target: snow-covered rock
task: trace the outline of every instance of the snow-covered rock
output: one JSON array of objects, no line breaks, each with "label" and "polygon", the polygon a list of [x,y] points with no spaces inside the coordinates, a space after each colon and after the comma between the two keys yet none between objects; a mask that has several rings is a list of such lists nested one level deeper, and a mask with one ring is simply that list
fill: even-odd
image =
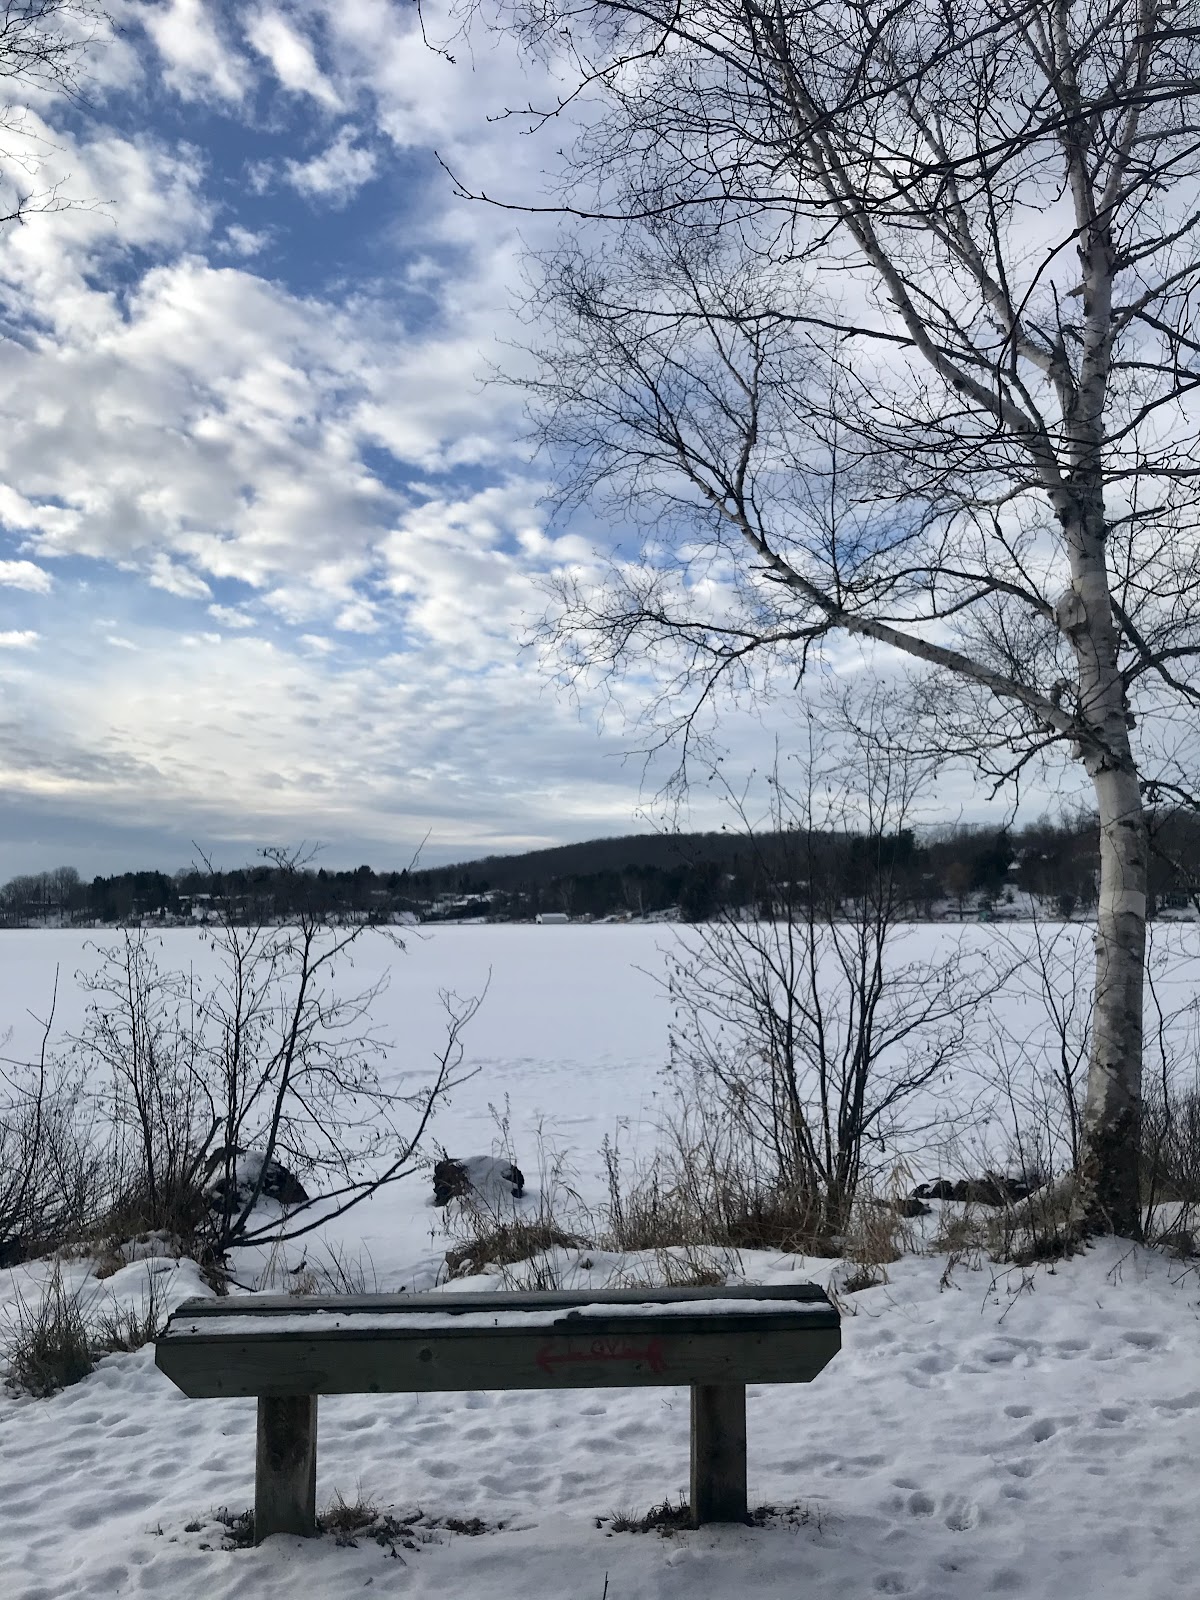
[{"label": "snow-covered rock", "polygon": [[457,1158],[444,1157],[435,1163],[433,1171],[433,1204],[442,1207],[452,1199],[471,1196],[486,1203],[507,1199],[521,1198],[524,1192],[524,1177],[519,1167],[510,1161],[492,1156],[473,1156]]},{"label": "snow-covered rock", "polygon": [[[233,1206],[238,1210],[251,1199],[262,1175],[258,1198],[272,1200],[283,1206],[293,1206],[306,1203],[310,1198],[297,1177],[281,1162],[274,1158],[266,1159],[261,1152],[246,1151],[238,1154],[233,1165]],[[222,1206],[226,1199],[227,1178],[225,1173],[220,1173],[209,1184],[208,1193],[215,1206]]]}]

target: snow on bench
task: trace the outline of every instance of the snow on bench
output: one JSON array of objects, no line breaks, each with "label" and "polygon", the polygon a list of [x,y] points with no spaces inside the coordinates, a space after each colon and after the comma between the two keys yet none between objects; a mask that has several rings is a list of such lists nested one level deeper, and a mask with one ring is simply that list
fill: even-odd
[{"label": "snow on bench", "polygon": [[317,1397],[321,1394],[689,1385],[691,1392],[691,1509],[695,1523],[747,1520],[745,1384],[812,1381],[841,1348],[838,1311],[817,1285],[767,1287],[518,1293],[445,1293],[297,1298],[261,1295],[183,1303],[172,1316],[156,1347],[156,1365],[191,1397],[255,1396],[258,1400],[255,1519],[256,1542],[277,1532],[314,1533]]}]

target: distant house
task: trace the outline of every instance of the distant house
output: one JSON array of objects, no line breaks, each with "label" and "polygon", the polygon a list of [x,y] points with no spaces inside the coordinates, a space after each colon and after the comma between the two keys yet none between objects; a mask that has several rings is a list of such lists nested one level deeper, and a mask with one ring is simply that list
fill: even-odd
[{"label": "distant house", "polygon": [[535,921],[537,925],[548,924],[566,924],[571,920],[566,913],[556,912],[545,912],[536,914]]}]

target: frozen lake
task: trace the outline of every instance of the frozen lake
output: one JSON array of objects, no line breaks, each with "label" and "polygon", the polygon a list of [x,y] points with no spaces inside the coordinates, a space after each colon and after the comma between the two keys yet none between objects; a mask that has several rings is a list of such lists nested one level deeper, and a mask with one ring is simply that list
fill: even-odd
[{"label": "frozen lake", "polygon": [[[890,1265],[888,1282],[843,1298],[843,1350],[815,1385],[755,1386],[748,1397],[752,1495],[788,1512],[767,1528],[713,1527],[667,1539],[609,1532],[614,1510],[644,1510],[687,1482],[687,1390],[526,1391],[341,1397],[321,1402],[318,1503],[364,1494],[398,1513],[480,1518],[492,1531],[476,1539],[445,1533],[396,1560],[366,1538],[356,1548],[277,1537],[255,1551],[226,1550],[217,1508],[245,1509],[253,1494],[253,1401],[186,1401],[154,1367],[151,1348],[106,1357],[86,1380],[44,1401],[0,1393],[0,1491],[9,1537],[0,1543],[0,1592],[17,1600],[106,1600],[126,1593],[164,1600],[270,1600],[286,1591],[331,1600],[360,1589],[415,1600],[465,1593],[486,1600],[723,1600],[730,1592],[761,1600],[907,1594],[950,1600],[977,1594],[1143,1597],[1193,1592],[1199,1552],[1190,1472],[1200,1398],[1194,1271],[1159,1254],[1110,1240],[1050,1271],[1007,1269],[976,1252],[951,1261],[935,1247]],[[442,1036],[438,988],[490,992],[465,1042],[478,1074],[438,1113],[433,1137],[463,1153],[489,1150],[497,1132],[489,1106],[510,1108],[514,1143],[537,1201],[536,1127],[571,1156],[584,1189],[595,1188],[597,1147],[607,1132],[648,1151],[662,1110],[670,1007],[660,987],[672,927],[455,927],[410,940],[403,956],[364,943],[356,978],[392,973],[379,1014],[395,1042],[389,1069],[398,1080],[424,1070]],[[402,1181],[275,1263],[284,1273],[305,1248],[334,1246],[365,1262],[381,1288],[432,1286],[449,1243],[423,1174]],[[0,1007],[15,1033],[7,1051],[31,1049],[59,967],[59,1030],[77,1027],[82,1009],[73,974],[96,959],[79,934],[0,934]],[[85,1302],[138,1304],[158,1272],[169,1303],[205,1290],[192,1263],[146,1259],[98,1280],[90,1260],[73,1256],[61,1270]],[[735,1274],[752,1283],[839,1282],[843,1263],[743,1251]],[[913,942],[927,953],[996,948],[996,932],[974,925],[914,929]],[[1174,1004],[1196,994],[1196,929],[1175,934],[1169,990]],[[0,1273],[0,1319],[38,1292],[50,1268],[38,1262]],[[163,964],[211,972],[212,954],[195,931],[163,934]],[[573,1253],[578,1281],[602,1287],[620,1261],[589,1245]],[[996,1025],[1037,1028],[1036,997],[1015,991],[998,1007]],[[265,1262],[241,1251],[233,1266],[248,1280]],[[1086,957],[1090,929],[1071,929]],[[495,1275],[457,1286],[495,1287]]]},{"label": "frozen lake", "polygon": [[[646,1157],[654,1148],[671,1089],[664,1078],[672,1004],[665,988],[669,953],[693,931],[668,925],[491,925],[406,930],[403,951],[369,932],[353,947],[353,968],[343,967],[337,987],[348,993],[385,975],[388,983],[372,1012],[390,1044],[385,1073],[394,1087],[413,1087],[424,1079],[445,1040],[441,990],[488,995],[464,1037],[467,1063],[476,1074],[437,1109],[426,1145],[466,1155],[498,1149],[499,1117],[508,1118],[513,1151],[533,1185],[540,1150],[564,1155],[569,1172],[590,1200],[600,1196],[602,1139],[616,1137],[626,1158]],[[6,1055],[30,1057],[59,974],[55,1037],[60,1039],[81,1025],[85,996],[77,975],[98,965],[97,944],[119,941],[118,931],[75,932],[40,930],[0,932],[0,1033],[12,1029]],[[974,1018],[976,1045],[919,1105],[921,1118],[935,1124],[968,1107],[981,1124],[976,1148],[1003,1154],[1003,1129],[985,1120],[994,1096],[984,1047],[1001,1032],[1035,1041],[1045,1029],[1045,1008],[1036,976],[1021,972]],[[365,1242],[382,1273],[413,1260],[415,1218],[429,1250],[428,1211],[422,1206],[427,1179],[413,1177],[348,1216],[337,1226],[348,1247]],[[959,950],[1005,963],[1034,946],[1030,926],[965,924],[910,925],[897,937],[893,959],[940,962]],[[1162,924],[1155,929],[1158,1000],[1165,1011],[1180,1012],[1200,994],[1200,927]],[[201,984],[217,971],[213,945],[199,930],[177,929],[154,934],[162,968],[194,971]],[[1090,926],[1041,929],[1077,952],[1076,976],[1083,999],[1091,983]],[[1185,1055],[1193,1017],[1184,1010],[1173,1029]],[[938,1156],[934,1135],[922,1176],[936,1175]],[[1063,961],[1058,982],[1071,981]]]}]

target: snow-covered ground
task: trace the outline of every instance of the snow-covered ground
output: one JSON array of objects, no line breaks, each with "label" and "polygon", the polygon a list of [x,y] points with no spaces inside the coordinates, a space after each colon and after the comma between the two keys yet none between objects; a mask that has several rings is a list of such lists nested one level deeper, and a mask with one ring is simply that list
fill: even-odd
[{"label": "snow-covered ground", "polygon": [[[154,1368],[152,1350],[106,1357],[90,1378],[47,1400],[0,1397],[0,1595],[18,1600],[147,1594],[166,1600],[291,1596],[335,1600],[355,1592],[487,1600],[708,1600],[908,1594],[948,1600],[991,1594],[1142,1597],[1195,1593],[1200,1560],[1194,1467],[1200,1442],[1200,1285],[1194,1272],[1156,1253],[1109,1242],[1053,1269],[997,1270],[977,1257],[943,1278],[946,1256],[911,1255],[889,1268],[889,1283],[844,1298],[843,1351],[812,1386],[753,1388],[748,1401],[751,1499],[795,1512],[762,1529],[713,1528],[670,1535],[611,1532],[606,1519],[686,1492],[688,1394],[666,1389],[325,1398],[320,1404],[318,1503],[365,1494],[399,1517],[421,1508],[429,1519],[480,1517],[490,1530],[475,1537],[443,1530],[413,1550],[276,1538],[257,1550],[228,1549],[215,1511],[248,1509],[253,1497],[254,1402],[187,1400]],[[439,1114],[433,1137],[463,1155],[491,1150],[506,1101],[513,1145],[537,1199],[536,1125],[546,1146],[564,1150],[586,1197],[598,1196],[600,1139],[621,1121],[624,1148],[649,1151],[661,1109],[668,1006],[654,982],[670,929],[513,927],[442,929],[397,960],[386,1006],[398,1073],[421,1072],[440,1039],[439,985],[473,993],[491,975],[491,990],[466,1042],[479,1072]],[[431,1288],[448,1244],[425,1177],[411,1177],[339,1222],[329,1238],[307,1241],[310,1265],[330,1249],[357,1261],[371,1288]],[[58,1021],[67,1029],[79,1019],[70,975],[87,957],[76,934],[0,934],[0,1013],[16,1027],[7,1053],[29,1048],[58,963],[62,972]],[[138,1306],[153,1275],[171,1302],[206,1291],[193,1266],[151,1256],[98,1281],[85,1261],[63,1267],[68,1288]],[[745,1282],[837,1279],[839,1263],[746,1253],[736,1263]],[[45,1281],[45,1265],[0,1272],[0,1318]],[[600,1287],[622,1263],[590,1251],[564,1263],[574,1285]],[[205,959],[194,933],[166,934],[170,963]],[[270,1268],[281,1284],[304,1250],[298,1243]],[[929,938],[991,936],[970,928],[929,930]],[[238,1264],[247,1282],[266,1265],[259,1255]]]}]

